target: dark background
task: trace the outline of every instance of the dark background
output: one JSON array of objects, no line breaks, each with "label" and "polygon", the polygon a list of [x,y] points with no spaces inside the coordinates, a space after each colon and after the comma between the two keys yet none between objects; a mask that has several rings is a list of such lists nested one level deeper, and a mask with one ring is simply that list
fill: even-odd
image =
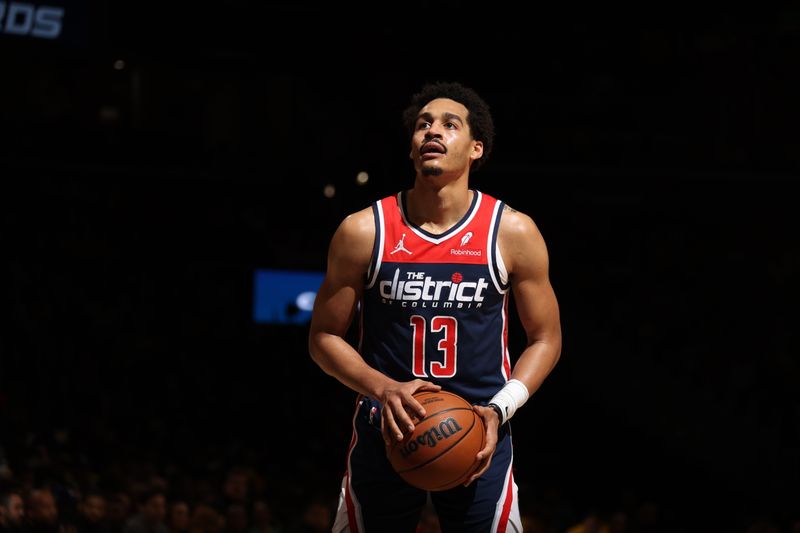
[{"label": "dark background", "polygon": [[[400,115],[411,94],[427,81],[457,80],[476,89],[492,106],[497,132],[495,152],[471,184],[535,218],[550,248],[552,281],[561,305],[564,346],[559,366],[514,420],[517,474],[524,513],[548,516],[552,527],[574,524],[593,509],[603,512],[654,502],[669,530],[742,531],[762,519],[787,532],[800,517],[800,389],[797,329],[798,218],[793,190],[800,168],[800,9],[787,5],[745,10],[666,7],[661,12],[561,11],[433,3],[315,7],[291,3],[249,4],[241,1],[214,5],[144,6],[127,2],[66,4],[85,25],[84,33],[59,42],[0,34],[0,142],[3,326],[0,341],[0,445],[15,476],[49,480],[66,469],[94,471],[102,484],[121,464],[174,478],[246,464],[262,474],[275,504],[319,495],[335,498],[344,465],[354,393],[322,373],[306,355],[307,328],[254,325],[251,316],[252,273],[258,268],[324,269],[328,241],[343,216],[414,182]],[[38,474],[43,448],[51,453],[48,474]],[[517,326],[511,338],[517,354],[524,341]],[[369,171],[369,184],[356,186],[355,175]],[[321,194],[326,183],[337,186],[332,200]]]}]

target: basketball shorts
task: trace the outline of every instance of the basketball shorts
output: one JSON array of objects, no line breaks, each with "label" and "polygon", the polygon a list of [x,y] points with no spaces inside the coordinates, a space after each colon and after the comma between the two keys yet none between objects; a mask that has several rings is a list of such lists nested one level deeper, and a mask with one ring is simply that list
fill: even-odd
[{"label": "basketball shorts", "polygon": [[[380,426],[381,422],[380,403],[369,398],[360,397],[353,420],[353,434],[348,455],[347,470],[343,479],[333,532],[366,533],[414,533],[429,496],[427,492],[410,486],[392,468],[387,458]],[[510,431],[507,424],[500,428],[497,447],[488,470],[468,487],[460,486],[444,491],[430,492],[430,500],[435,508],[443,533],[522,532],[517,496],[517,489],[512,472],[512,443]]]}]

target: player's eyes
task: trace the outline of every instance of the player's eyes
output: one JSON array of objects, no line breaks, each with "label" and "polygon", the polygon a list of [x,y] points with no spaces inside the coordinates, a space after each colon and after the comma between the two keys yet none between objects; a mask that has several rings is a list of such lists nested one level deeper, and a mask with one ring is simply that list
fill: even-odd
[{"label": "player's eyes", "polygon": [[[416,127],[418,130],[430,128],[432,126],[431,122],[424,121],[418,123]],[[447,129],[458,129],[458,124],[452,121],[447,122],[443,123],[443,127]]]}]

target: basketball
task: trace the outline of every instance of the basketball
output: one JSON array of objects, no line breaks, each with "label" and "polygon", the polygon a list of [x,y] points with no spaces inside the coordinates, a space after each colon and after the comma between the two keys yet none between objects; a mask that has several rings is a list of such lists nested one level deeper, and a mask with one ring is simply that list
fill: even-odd
[{"label": "basketball", "polygon": [[464,483],[479,466],[475,456],[485,446],[485,427],[480,416],[473,411],[471,404],[458,395],[444,391],[434,392],[420,392],[414,395],[426,411],[426,417],[422,420],[412,416],[415,429],[400,442],[395,441],[388,449],[388,456],[393,469],[408,483],[426,491],[440,491],[449,489]]}]

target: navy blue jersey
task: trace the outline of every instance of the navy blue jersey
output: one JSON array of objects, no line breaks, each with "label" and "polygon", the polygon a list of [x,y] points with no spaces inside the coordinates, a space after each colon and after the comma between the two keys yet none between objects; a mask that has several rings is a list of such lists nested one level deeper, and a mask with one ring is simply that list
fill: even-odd
[{"label": "navy blue jersey", "polygon": [[505,383],[510,376],[510,361],[507,347],[508,297],[507,275],[498,252],[497,234],[504,203],[474,189],[471,207],[457,224],[442,234],[433,234],[410,222],[406,215],[404,192],[373,203],[376,237],[361,308],[361,334],[359,351],[368,364],[399,382],[420,378],[433,382],[473,403],[487,402]]}]

